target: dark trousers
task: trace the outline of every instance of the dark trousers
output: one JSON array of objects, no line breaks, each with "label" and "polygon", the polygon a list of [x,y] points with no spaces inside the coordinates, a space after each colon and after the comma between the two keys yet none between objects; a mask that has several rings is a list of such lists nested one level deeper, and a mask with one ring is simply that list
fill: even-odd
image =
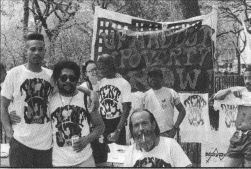
[{"label": "dark trousers", "polygon": [[[119,118],[113,119],[103,119],[103,120],[105,124],[105,131],[103,135],[104,135],[104,139],[106,143],[111,143],[107,140],[107,136],[111,133],[115,131],[120,120],[120,116]],[[116,143],[122,145],[126,145],[126,131],[124,126],[121,131],[118,139]]]},{"label": "dark trousers", "polygon": [[43,167],[49,168],[47,167],[52,167],[52,149],[46,150],[38,150],[32,149],[22,144],[13,138],[10,140],[10,144],[9,157],[10,167],[16,167],[29,168],[33,167],[39,168]]}]

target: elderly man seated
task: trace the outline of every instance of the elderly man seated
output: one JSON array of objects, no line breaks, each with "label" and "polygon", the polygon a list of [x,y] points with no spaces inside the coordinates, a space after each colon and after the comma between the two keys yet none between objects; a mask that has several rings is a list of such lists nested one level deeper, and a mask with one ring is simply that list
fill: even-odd
[{"label": "elderly man seated", "polygon": [[173,138],[169,138],[160,136],[160,131],[154,115],[149,111],[145,109],[143,110],[135,110],[130,117],[129,126],[130,131],[134,140],[134,144],[130,146],[127,152],[124,164],[125,167],[187,167],[192,166],[191,162],[178,143]]}]

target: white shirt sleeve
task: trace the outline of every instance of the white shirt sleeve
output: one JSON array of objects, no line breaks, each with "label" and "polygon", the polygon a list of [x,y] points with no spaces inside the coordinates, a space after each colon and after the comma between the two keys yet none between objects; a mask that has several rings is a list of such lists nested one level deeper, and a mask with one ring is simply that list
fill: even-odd
[{"label": "white shirt sleeve", "polygon": [[87,82],[83,82],[80,86],[88,89],[88,87]]},{"label": "white shirt sleeve", "polygon": [[181,103],[180,98],[178,94],[175,90],[171,89],[171,93],[173,98],[173,101],[174,105],[179,105],[177,104]]},{"label": "white shirt sleeve", "polygon": [[191,163],[191,162],[181,147],[176,141],[177,140],[171,139],[170,142],[170,148],[171,152],[170,153],[173,164],[173,167],[185,167],[192,164]]},{"label": "white shirt sleeve", "polygon": [[14,74],[13,71],[9,71],[11,72],[8,72],[3,83],[1,91],[1,96],[3,96],[10,100],[12,99],[14,91],[14,79],[13,81],[14,77],[13,79]]},{"label": "white shirt sleeve", "polygon": [[125,82],[122,89],[122,103],[129,102],[131,102],[131,84],[130,86],[129,82],[125,81]]}]

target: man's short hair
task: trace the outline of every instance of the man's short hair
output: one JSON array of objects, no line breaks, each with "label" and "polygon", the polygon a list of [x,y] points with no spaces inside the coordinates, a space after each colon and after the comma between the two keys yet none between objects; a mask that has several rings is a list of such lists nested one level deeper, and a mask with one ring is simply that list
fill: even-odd
[{"label": "man's short hair", "polygon": [[109,67],[110,71],[112,72],[116,72],[115,61],[114,57],[112,55],[108,54],[104,54],[100,55],[97,61],[99,64],[100,62],[104,64],[108,67]]},{"label": "man's short hair", "polygon": [[157,67],[155,67],[151,68],[148,72],[148,77],[152,77],[159,76],[162,78],[163,78],[163,74],[161,69]]},{"label": "man's short hair", "polygon": [[63,69],[66,68],[72,70],[73,70],[74,73],[77,78],[78,81],[80,77],[80,68],[77,63],[73,62],[74,61],[62,60],[64,61],[60,61],[54,65],[54,67],[52,77],[55,82],[59,79],[60,76]]},{"label": "man's short hair", "polygon": [[33,40],[37,40],[44,41],[44,36],[42,34],[35,32],[31,33],[30,33],[26,35],[25,39],[26,41]]},{"label": "man's short hair", "polygon": [[156,136],[159,136],[160,134],[160,130],[157,122],[153,114],[154,113],[152,113],[147,109],[137,109],[133,111],[130,117],[129,122],[129,129],[132,136],[134,139],[133,132],[132,118],[133,114],[134,114],[138,112],[147,112],[149,115],[150,121],[153,125],[154,121],[156,125],[155,129],[154,133],[155,131]]}]

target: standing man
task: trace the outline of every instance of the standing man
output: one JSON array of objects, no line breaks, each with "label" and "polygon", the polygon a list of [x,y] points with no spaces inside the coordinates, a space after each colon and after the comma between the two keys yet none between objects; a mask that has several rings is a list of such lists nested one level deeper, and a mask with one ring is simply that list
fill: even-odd
[{"label": "standing man", "polygon": [[[162,136],[165,136],[173,138],[176,135],[180,125],[182,122],[185,116],[186,112],[184,107],[181,102],[177,92],[170,88],[164,87],[163,84],[163,74],[160,68],[152,68],[148,73],[148,80],[147,78],[148,83],[151,88],[145,93],[144,104],[144,108],[150,110],[154,115],[160,128],[160,132]],[[174,122],[173,117],[174,119],[174,107],[176,107],[179,113],[178,117],[175,123]]]},{"label": "standing man", "polygon": [[[25,64],[15,67],[9,71],[3,84],[1,94],[1,120],[6,132],[7,137],[11,138],[10,143],[9,158],[11,167],[52,167],[52,137],[51,124],[49,118],[47,109],[48,107],[48,98],[53,89],[50,83],[51,74],[52,74],[51,70],[42,67],[45,53],[45,44],[43,35],[38,33],[31,33],[26,38],[25,48],[27,56],[28,62]],[[15,125],[11,126],[8,108],[11,101],[13,104],[12,109],[16,112],[17,116],[21,116],[21,121]]]},{"label": "standing man", "polygon": [[130,96],[131,92],[131,87],[129,83],[124,78],[115,76],[116,74],[114,59],[111,55],[104,54],[99,57],[97,64],[100,77],[101,78],[99,86],[99,101],[100,105],[99,110],[105,124],[105,128],[104,137],[105,142],[114,142],[118,144],[125,145],[126,143],[126,137],[125,128],[127,119],[131,106]]},{"label": "standing man", "polygon": [[239,86],[233,87],[219,91],[215,94],[214,99],[219,100],[230,100],[237,105],[238,105],[238,110],[236,119],[235,124],[236,128],[236,132],[235,132],[230,140],[230,144],[225,158],[225,167],[240,167],[243,163],[245,168],[246,167],[251,167],[251,64],[250,66],[249,64],[244,73],[244,79],[245,87],[241,87]]},{"label": "standing man", "polygon": [[[49,111],[51,115],[53,132],[53,166],[60,167],[95,167],[95,164],[90,143],[99,137],[104,131],[104,124],[102,120],[101,116],[98,112],[98,104],[94,108],[92,107],[90,113],[86,108],[86,100],[84,100],[85,94],[77,90],[77,83],[79,79],[80,75],[80,69],[78,65],[74,62],[68,61],[61,61],[54,66],[53,74],[52,76],[58,88],[58,92],[53,95],[50,102]],[[92,124],[93,128],[90,133],[90,123]],[[75,136],[75,140],[73,140]]]},{"label": "standing man", "polygon": [[134,144],[130,146],[125,156],[124,167],[149,167],[158,168],[163,167],[167,168],[172,167],[187,167],[191,166],[191,162],[178,143],[173,138],[163,137],[160,136],[160,130],[153,114],[149,111],[145,109],[140,109],[134,111],[130,117],[129,124],[129,128],[131,133],[134,140]]}]

